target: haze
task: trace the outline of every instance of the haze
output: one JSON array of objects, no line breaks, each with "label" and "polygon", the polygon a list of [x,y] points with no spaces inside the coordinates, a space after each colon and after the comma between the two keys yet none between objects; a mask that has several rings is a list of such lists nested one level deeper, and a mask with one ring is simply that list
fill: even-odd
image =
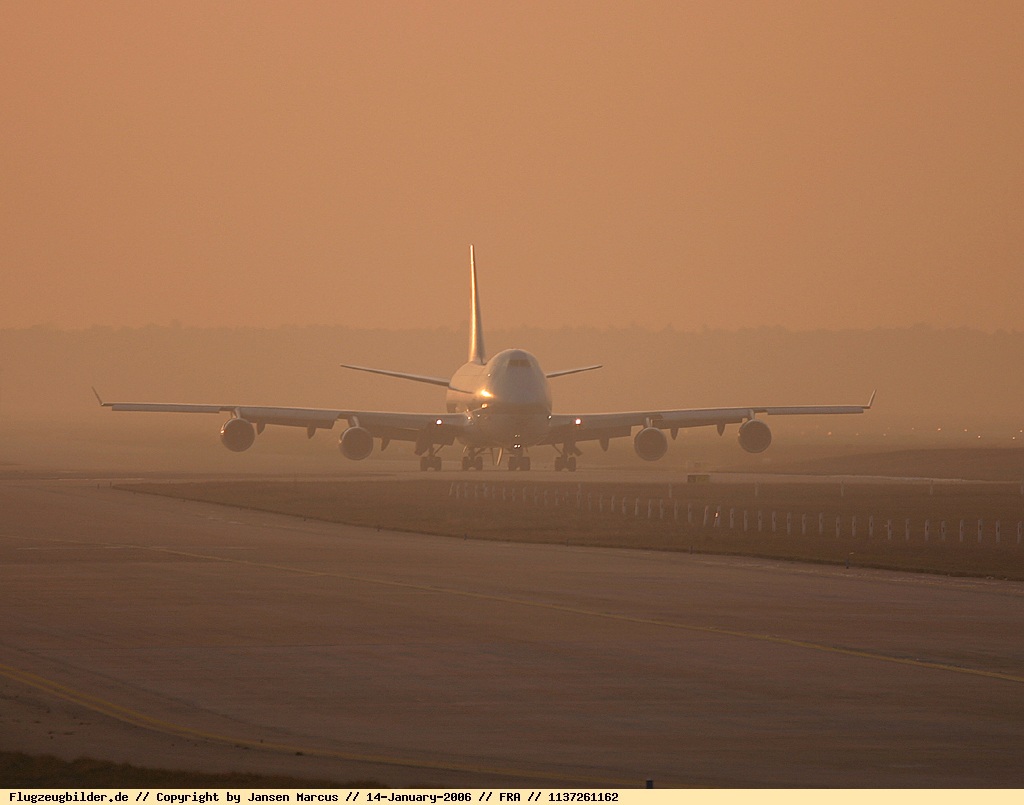
[{"label": "haze", "polygon": [[630,326],[685,329],[778,326],[799,330],[907,326],[1019,329],[1023,247],[1024,9],[1019,2],[673,3],[460,3],[5,3],[0,6],[4,124],[0,129],[0,328],[168,325],[275,327],[282,324],[398,328],[456,326],[466,318],[466,243],[477,244],[487,327]]}]

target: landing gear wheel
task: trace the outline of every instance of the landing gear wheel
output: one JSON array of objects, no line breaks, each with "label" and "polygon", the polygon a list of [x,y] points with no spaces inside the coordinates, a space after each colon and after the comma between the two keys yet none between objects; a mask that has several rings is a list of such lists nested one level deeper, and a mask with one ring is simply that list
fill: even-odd
[{"label": "landing gear wheel", "polygon": [[567,470],[571,472],[575,472],[577,468],[577,461],[575,456],[569,456],[565,461],[565,465]]},{"label": "landing gear wheel", "polygon": [[479,471],[483,470],[483,456],[478,456],[473,459],[472,464],[473,468]]},{"label": "landing gear wheel", "polygon": [[462,456],[462,470],[466,471],[470,469],[472,465],[472,461],[469,456]]},{"label": "landing gear wheel", "polygon": [[508,466],[508,471],[515,471],[519,469],[519,457],[514,455],[509,457]]},{"label": "landing gear wheel", "polygon": [[556,472],[561,471],[565,468],[566,463],[564,457],[560,455],[555,457],[554,464],[554,469]]},{"label": "landing gear wheel", "polygon": [[438,471],[440,471],[442,467],[442,463],[440,457],[435,455],[433,456],[427,455],[425,456],[421,456],[420,461],[420,471],[426,471],[432,469]]}]

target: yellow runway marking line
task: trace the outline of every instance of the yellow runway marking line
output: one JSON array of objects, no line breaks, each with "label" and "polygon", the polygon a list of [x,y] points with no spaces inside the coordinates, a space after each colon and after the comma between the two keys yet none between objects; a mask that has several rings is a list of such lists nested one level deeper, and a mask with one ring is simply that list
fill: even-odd
[{"label": "yellow runway marking line", "polygon": [[209,560],[270,570],[283,571],[302,575],[326,577],[355,582],[498,602],[583,616],[692,632],[712,634],[759,641],[780,645],[907,666],[1000,680],[1024,685],[1024,676],[926,660],[902,657],[861,649],[856,649],[751,632],[658,619],[639,617],[529,600],[418,583],[369,578],[316,570],[180,551],[164,548],[149,549],[188,558]]},{"label": "yellow runway marking line", "polygon": [[0,665],[0,676],[37,689],[128,724],[150,730],[179,737],[239,747],[289,754],[296,754],[372,764],[447,771],[500,777],[583,784],[605,787],[636,787],[637,780],[580,776],[535,770],[527,771],[516,769],[459,763],[422,760],[344,752],[227,736],[165,721],[61,684],[29,672],[6,665]]},{"label": "yellow runway marking line", "polygon": [[[646,618],[425,584],[357,576],[171,549],[121,543],[104,543],[111,547],[133,548],[189,558],[314,577],[334,578],[346,581],[476,599],[648,626],[767,642],[774,644],[914,667],[1000,680],[1020,684],[1024,683],[1024,676],[891,655],[755,633],[653,618]],[[13,667],[0,665],[0,675],[129,724],[166,734],[234,746],[292,754],[296,753],[364,763],[508,777],[621,787],[635,785],[636,780],[592,778],[539,771],[531,771],[353,753],[311,748],[221,735],[162,720]]]},{"label": "yellow runway marking line", "polygon": [[[133,548],[189,558],[285,572],[314,577],[338,578],[345,581],[416,590],[516,605],[583,616],[692,632],[727,636],[888,663],[1024,684],[1024,676],[920,659],[895,656],[867,650],[850,648],[718,627],[639,617],[534,601],[425,584],[370,578],[276,564],[184,551],[158,546],[148,546],[123,543],[98,543],[112,547]],[[74,540],[43,540],[49,542],[81,542]]]}]

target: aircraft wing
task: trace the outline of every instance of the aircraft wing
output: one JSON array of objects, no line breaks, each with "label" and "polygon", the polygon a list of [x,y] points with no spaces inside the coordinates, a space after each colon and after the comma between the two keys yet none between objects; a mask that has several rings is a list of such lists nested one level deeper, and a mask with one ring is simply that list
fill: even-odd
[{"label": "aircraft wing", "polygon": [[859,414],[871,408],[875,396],[873,392],[867,405],[785,406],[759,406],[643,411],[583,414],[553,415],[550,422],[551,426],[545,443],[558,444],[570,441],[604,440],[631,435],[632,428],[645,426],[672,430],[716,425],[720,430],[730,424],[739,424],[758,415],[820,415]]},{"label": "aircraft wing", "polygon": [[451,444],[468,422],[464,414],[412,413],[242,405],[236,404],[200,404],[105,402],[96,394],[100,405],[115,411],[212,414],[223,413],[251,422],[260,431],[267,425],[280,425],[306,428],[310,436],[318,429],[332,429],[337,420],[345,420],[350,426],[357,425],[366,429],[375,437],[392,440],[417,441],[429,430],[434,439],[434,444]]}]

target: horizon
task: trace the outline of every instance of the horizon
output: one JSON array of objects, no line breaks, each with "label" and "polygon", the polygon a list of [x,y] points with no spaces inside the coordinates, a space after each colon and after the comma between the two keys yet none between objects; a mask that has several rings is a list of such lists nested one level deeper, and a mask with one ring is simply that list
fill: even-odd
[{"label": "horizon", "polygon": [[[942,427],[935,438],[951,439],[956,432],[991,433],[994,428],[1016,442],[1020,430],[1019,401],[1024,395],[1024,376],[1014,370],[1024,359],[1024,333],[988,333],[962,329],[941,331],[921,326],[899,329],[797,332],[775,328],[692,332],[579,327],[570,329],[491,328],[486,332],[489,355],[514,347],[530,350],[548,371],[600,363],[603,369],[553,381],[556,411],[595,411],[755,405],[864,404],[875,389],[877,401],[869,415],[832,422],[779,423],[780,428],[824,435],[828,432],[925,433]],[[181,402],[221,402],[325,408],[344,407],[378,410],[435,411],[444,407],[436,387],[340,369],[341,362],[447,378],[465,359],[466,331],[443,327],[403,330],[309,327],[267,328],[181,328],[153,326],[142,328],[93,328],[75,331],[40,328],[0,331],[0,408],[5,417],[48,421],[89,420],[127,427],[131,416],[115,420],[97,407],[91,386],[106,399]],[[178,430],[177,418],[172,415],[148,420],[150,428]],[[182,425],[204,430],[202,421]]]}]

